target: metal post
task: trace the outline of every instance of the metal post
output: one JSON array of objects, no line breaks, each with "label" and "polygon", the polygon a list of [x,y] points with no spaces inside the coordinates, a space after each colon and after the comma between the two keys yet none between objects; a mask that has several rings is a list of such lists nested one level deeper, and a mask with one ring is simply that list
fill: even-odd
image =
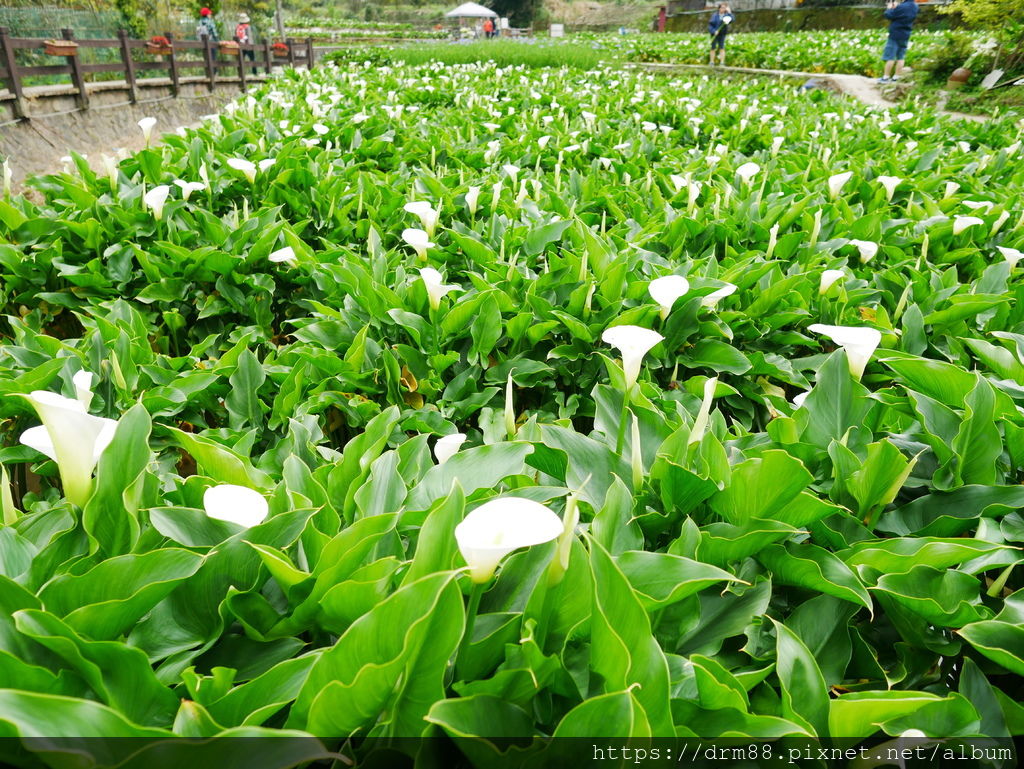
[{"label": "metal post", "polygon": [[13,108],[14,116],[21,121],[28,118],[25,106],[23,91],[14,52],[9,43],[9,27],[0,27],[0,46],[2,50],[4,65],[7,71],[10,89],[14,96]]},{"label": "metal post", "polygon": [[[71,71],[72,81],[77,91],[76,100],[79,108],[84,110],[88,108],[89,104],[88,95],[79,57],[76,55],[68,57]],[[74,41],[73,30],[65,28],[61,31],[63,39],[70,41]]]}]

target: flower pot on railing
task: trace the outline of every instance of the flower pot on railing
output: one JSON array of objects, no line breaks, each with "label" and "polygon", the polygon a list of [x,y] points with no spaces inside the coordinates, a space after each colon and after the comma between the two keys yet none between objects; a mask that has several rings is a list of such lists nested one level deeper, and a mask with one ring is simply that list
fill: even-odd
[{"label": "flower pot on railing", "polygon": [[44,41],[44,50],[46,54],[56,56],[62,56],[67,57],[76,56],[78,51],[78,43],[68,40],[51,40]]},{"label": "flower pot on railing", "polygon": [[274,58],[287,58],[289,54],[289,49],[287,44],[282,43],[278,43],[271,46]]},{"label": "flower pot on railing", "polygon": [[146,41],[145,48],[146,53],[156,55],[170,55],[173,49],[169,39],[157,36]]},{"label": "flower pot on railing", "polygon": [[233,55],[237,56],[240,52],[240,47],[238,43],[233,41],[219,41],[219,49],[222,54]]}]

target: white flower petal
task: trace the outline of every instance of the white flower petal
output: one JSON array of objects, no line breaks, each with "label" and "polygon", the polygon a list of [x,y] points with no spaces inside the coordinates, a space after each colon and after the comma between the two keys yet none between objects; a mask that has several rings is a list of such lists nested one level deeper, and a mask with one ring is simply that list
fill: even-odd
[{"label": "white flower petal", "polygon": [[643,358],[652,348],[664,339],[662,335],[652,330],[632,325],[621,325],[606,329],[602,335],[602,341],[619,349],[622,359],[626,390],[631,390],[638,378]]},{"label": "white flower petal", "polygon": [[501,559],[516,549],[544,543],[556,539],[563,532],[563,523],[556,514],[546,507],[531,500],[514,497],[502,497],[488,502],[473,510],[455,529],[455,536],[460,552],[470,568],[470,575],[474,582],[481,583],[489,580]]},{"label": "white flower petal", "polygon": [[667,317],[675,301],[682,296],[689,292],[689,283],[686,278],[676,275],[669,275],[652,280],[648,286],[648,290],[651,296],[660,306],[662,319]]},{"label": "white flower petal", "polygon": [[263,495],[250,488],[229,484],[223,484],[208,488],[204,493],[203,502],[206,514],[211,518],[227,521],[248,528],[256,525],[265,520],[269,512],[268,502]]},{"label": "white flower petal", "polygon": [[881,332],[877,329],[866,327],[855,327],[815,324],[808,327],[811,332],[823,334],[831,339],[835,343],[843,347],[846,352],[850,370],[856,379],[860,379],[868,362],[881,342]]},{"label": "white flower petal", "polygon": [[454,433],[442,437],[437,440],[434,447],[434,454],[439,465],[443,464],[455,454],[456,454],[466,439],[466,435],[462,433]]}]

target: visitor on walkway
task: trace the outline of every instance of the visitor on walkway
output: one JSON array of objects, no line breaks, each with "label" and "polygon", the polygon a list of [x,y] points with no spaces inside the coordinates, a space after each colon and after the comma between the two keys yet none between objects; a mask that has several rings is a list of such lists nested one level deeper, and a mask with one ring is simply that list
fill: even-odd
[{"label": "visitor on walkway", "polygon": [[219,38],[216,23],[213,18],[212,10],[206,6],[200,9],[200,19],[197,28],[197,38],[201,41],[209,40],[214,43],[218,42]]},{"label": "visitor on walkway", "polygon": [[[884,70],[879,82],[883,83],[898,80],[903,71],[906,52],[908,47],[914,21],[919,11],[916,0],[888,0],[884,15],[890,22],[887,41],[883,52]],[[895,72],[892,71],[895,63]]]},{"label": "visitor on walkway", "polygon": [[[234,38],[240,45],[252,45],[256,42],[254,30],[250,22],[250,18],[247,14],[242,13],[239,18],[239,22],[236,26]],[[251,48],[242,52],[245,59],[255,62],[255,52]],[[257,75],[257,69],[253,65],[252,70],[253,75]]]},{"label": "visitor on walkway", "polygon": [[720,3],[717,9],[709,21],[709,31],[711,38],[710,64],[715,65],[715,51],[719,50],[719,64],[724,66],[725,58],[725,43],[733,18],[731,10],[728,3]]},{"label": "visitor on walkway", "polygon": [[483,23],[483,29],[485,38],[489,39],[494,36],[494,23],[490,18],[486,18]]}]

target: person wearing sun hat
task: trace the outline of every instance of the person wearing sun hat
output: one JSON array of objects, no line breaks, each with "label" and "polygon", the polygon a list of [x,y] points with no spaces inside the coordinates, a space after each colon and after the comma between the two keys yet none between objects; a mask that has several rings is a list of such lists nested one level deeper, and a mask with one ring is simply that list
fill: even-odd
[{"label": "person wearing sun hat", "polygon": [[197,28],[197,37],[200,41],[207,40],[216,43],[219,39],[216,23],[213,18],[211,9],[203,6],[200,10],[200,19]]},{"label": "person wearing sun hat", "polygon": [[[239,17],[239,21],[236,27],[234,38],[235,41],[242,45],[251,45],[255,43],[255,32],[250,22],[249,14],[243,13]],[[251,49],[246,49],[242,51],[244,56],[249,61],[255,61],[255,52]],[[257,70],[255,66],[251,69],[253,75],[257,74]]]}]

